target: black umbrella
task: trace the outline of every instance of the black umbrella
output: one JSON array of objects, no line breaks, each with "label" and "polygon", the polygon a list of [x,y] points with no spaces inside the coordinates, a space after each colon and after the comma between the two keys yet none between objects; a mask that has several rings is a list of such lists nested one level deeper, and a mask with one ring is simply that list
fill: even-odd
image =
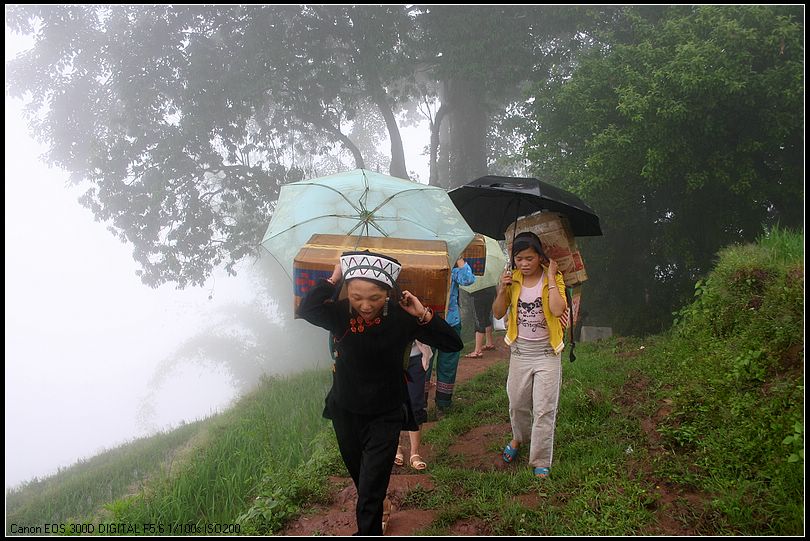
[{"label": "black umbrella", "polygon": [[602,236],[599,218],[590,207],[573,194],[535,178],[491,176],[482,177],[449,191],[448,194],[458,210],[473,230],[496,239],[503,239],[506,228],[519,217],[543,210],[557,212],[566,216],[569,220],[574,236]]}]

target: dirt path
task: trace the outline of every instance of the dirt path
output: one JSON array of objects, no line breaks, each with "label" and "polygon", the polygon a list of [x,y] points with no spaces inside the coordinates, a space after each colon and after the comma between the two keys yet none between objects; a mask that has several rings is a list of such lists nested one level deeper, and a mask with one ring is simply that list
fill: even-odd
[{"label": "dirt path", "polygon": [[[656,478],[648,463],[630,463],[631,474],[645,479],[656,497],[652,508],[655,516],[643,534],[676,536],[697,535],[713,530],[709,524],[711,495]],[[419,453],[429,465],[426,471],[418,472],[407,465],[400,467],[394,466],[387,494],[393,507],[386,535],[411,535],[429,525],[435,519],[436,511],[414,508],[405,502],[405,498],[419,485],[426,491],[432,490],[434,486],[430,468],[436,453],[431,444],[422,442]],[[333,477],[329,479],[333,496],[331,506],[313,506],[304,510],[301,517],[290,523],[280,535],[352,535],[356,530],[354,511],[357,495],[350,478]],[[463,435],[447,449],[450,455],[462,457],[463,462],[470,470],[492,471],[510,467],[501,461],[499,454],[490,450],[492,442],[506,442],[512,434],[508,423],[478,426]],[[637,419],[648,440],[646,445],[651,456],[655,456],[663,451],[656,427],[671,409],[671,401],[664,400],[653,417],[641,407],[647,399],[649,379],[642,374],[635,374],[613,400],[626,416]],[[457,374],[457,383],[465,382],[499,362],[507,362],[509,352],[501,337],[496,336],[496,350],[485,352],[484,357],[477,359],[461,358]],[[449,529],[449,535],[486,536],[491,535],[483,521],[474,518],[457,522]],[[517,500],[526,507],[535,508],[540,504],[538,494],[531,493],[517,496]],[[409,448],[407,435],[402,435],[401,440],[407,461]],[[436,422],[422,424],[423,432],[430,429]],[[618,353],[621,358],[638,352]],[[433,404],[433,388],[428,403]],[[590,398],[594,400],[603,400],[599,396]]]},{"label": "dirt path", "polygon": [[[406,465],[402,467],[394,466],[388,490],[388,496],[393,506],[389,526],[385,535],[410,535],[433,522],[435,511],[403,508],[404,498],[418,485],[429,491],[433,486],[430,469],[435,452],[431,445],[423,442],[420,448],[420,455],[429,466],[425,471],[417,472],[407,465],[409,447],[407,435],[403,435],[401,439],[406,456]],[[331,477],[330,482],[334,496],[330,507],[314,506],[304,511],[302,516],[292,522],[282,531],[281,535],[307,536],[312,535],[352,535],[356,530],[355,512],[356,490],[349,477]],[[485,451],[487,442],[494,437],[501,439],[509,436],[511,430],[507,422],[503,425],[481,426],[465,435],[464,442],[460,441],[451,447],[450,452],[454,454],[463,454],[472,468],[489,470],[501,467],[496,455]],[[460,358],[456,383],[466,382],[498,362],[505,362],[508,357],[508,350],[501,337],[496,336],[496,350],[485,351],[483,357],[478,359]],[[451,533],[457,535],[482,535],[481,524],[455,524]],[[434,422],[429,422],[422,425],[423,432],[430,429]],[[433,404],[435,390],[431,388],[429,404]]]}]

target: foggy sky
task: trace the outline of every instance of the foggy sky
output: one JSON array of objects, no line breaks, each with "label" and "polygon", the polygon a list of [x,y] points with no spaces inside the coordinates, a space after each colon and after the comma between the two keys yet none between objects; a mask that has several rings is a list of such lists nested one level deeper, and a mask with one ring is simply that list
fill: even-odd
[{"label": "foggy sky", "polygon": [[[203,287],[177,291],[170,284],[154,290],[140,283],[129,245],[119,242],[76,201],[82,190],[67,187],[67,173],[49,168],[37,160],[43,149],[28,136],[19,101],[6,98],[5,149],[5,381],[6,488],[35,477],[44,477],[102,450],[148,434],[151,429],[175,427],[180,421],[201,418],[226,407],[237,392],[228,382],[228,371],[213,364],[180,363],[166,370],[166,360],[183,342],[213,325],[233,303],[254,303],[260,290],[252,280],[253,262],[245,259],[237,279],[220,272]],[[427,181],[427,158],[421,154],[428,135],[425,127],[402,128],[408,168]],[[323,349],[319,340],[304,339],[327,359],[325,333],[299,321],[292,324],[294,338],[302,333],[324,333]],[[6,30],[6,60],[31,44]],[[146,399],[155,414],[148,425],[138,421],[138,413]],[[280,301],[292,302],[292,285]],[[157,372],[164,376],[158,389],[153,378]],[[287,364],[279,364],[278,371],[290,369]]]}]

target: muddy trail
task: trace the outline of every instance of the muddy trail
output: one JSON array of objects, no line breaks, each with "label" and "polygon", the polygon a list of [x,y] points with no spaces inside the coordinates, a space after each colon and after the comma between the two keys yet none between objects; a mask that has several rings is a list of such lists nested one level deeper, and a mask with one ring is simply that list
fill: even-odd
[{"label": "muddy trail", "polygon": [[[405,508],[403,502],[407,494],[419,486],[429,492],[433,487],[430,469],[435,452],[430,443],[422,441],[419,454],[428,465],[427,470],[417,471],[408,464],[409,446],[407,435],[402,435],[400,440],[405,452],[406,462],[404,466],[394,466],[388,489],[388,496],[392,503],[390,522],[385,535],[409,535],[428,526],[433,520],[436,512],[432,510]],[[351,535],[356,531],[355,508],[357,494],[350,477],[330,477],[330,484],[333,497],[330,507],[316,506],[305,509],[300,517],[289,523],[280,535],[308,536],[313,535]],[[511,427],[507,423],[499,426],[481,427],[466,434],[464,438],[450,448],[450,454],[462,454],[471,468],[489,470],[501,467],[503,463],[497,454],[485,451],[489,442],[493,438],[506,441],[511,433]],[[461,357],[457,373],[456,384],[464,383],[499,362],[507,362],[509,352],[502,339],[496,338],[496,350],[485,351],[482,358],[469,358]],[[458,535],[479,535],[478,527],[474,524],[456,524],[450,533]],[[434,425],[435,421],[422,424],[423,435]],[[435,387],[430,386],[429,405],[434,403]]]},{"label": "muddy trail", "polygon": [[[407,504],[406,497],[417,488],[429,492],[435,488],[430,471],[436,452],[432,445],[424,441],[424,435],[436,422],[432,421],[422,424],[423,439],[419,453],[429,468],[420,472],[408,466],[409,446],[407,434],[399,438],[405,454],[405,466],[394,466],[387,493],[392,505],[390,520],[385,535],[394,536],[413,535],[427,527],[434,521],[439,510],[418,508]],[[683,488],[655,478],[645,465],[637,464],[635,474],[646,478],[657,494],[654,512],[655,518],[644,535],[696,535],[700,529],[696,527],[712,495],[685,492]],[[332,503],[328,506],[314,505],[304,508],[300,516],[289,523],[279,534],[291,536],[332,535],[351,535],[356,531],[355,510],[357,495],[351,478],[332,476],[329,480]],[[458,457],[470,470],[493,471],[508,468],[499,454],[488,449],[499,447],[511,438],[511,428],[509,422],[493,425],[481,425],[467,432],[448,448],[449,455]],[[456,384],[463,383],[484,372],[497,363],[508,362],[509,350],[500,338],[496,338],[496,350],[485,351],[482,358],[460,358]],[[641,378],[622,389],[617,399],[623,410],[631,415],[637,414],[637,397],[642,396],[649,381]],[[473,518],[458,521],[449,528],[448,535],[485,536],[492,534],[483,520]],[[667,408],[665,403],[653,418],[638,418],[652,454],[660,452],[659,435],[654,427]],[[527,493],[516,497],[520,504],[528,508],[535,508],[543,503],[537,493]],[[429,406],[434,404],[433,400],[435,388],[431,386]]]}]

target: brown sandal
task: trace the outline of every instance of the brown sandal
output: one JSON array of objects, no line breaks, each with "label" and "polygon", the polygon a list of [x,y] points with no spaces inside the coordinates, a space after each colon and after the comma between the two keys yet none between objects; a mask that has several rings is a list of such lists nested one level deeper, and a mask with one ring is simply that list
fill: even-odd
[{"label": "brown sandal", "polygon": [[382,528],[382,532],[384,536],[387,528],[390,521],[390,517],[392,509],[392,505],[389,499],[386,497],[383,503]]},{"label": "brown sandal", "polygon": [[403,466],[405,462],[405,458],[404,453],[401,446],[398,446],[394,461],[395,466]]},{"label": "brown sandal", "polygon": [[409,462],[410,462],[410,466],[414,469],[419,471],[427,469],[427,464],[423,461],[421,456],[419,454],[415,454],[411,456]]},{"label": "brown sandal", "polygon": [[473,351],[468,354],[464,355],[464,358],[481,358],[483,357],[483,353],[477,353]]}]

